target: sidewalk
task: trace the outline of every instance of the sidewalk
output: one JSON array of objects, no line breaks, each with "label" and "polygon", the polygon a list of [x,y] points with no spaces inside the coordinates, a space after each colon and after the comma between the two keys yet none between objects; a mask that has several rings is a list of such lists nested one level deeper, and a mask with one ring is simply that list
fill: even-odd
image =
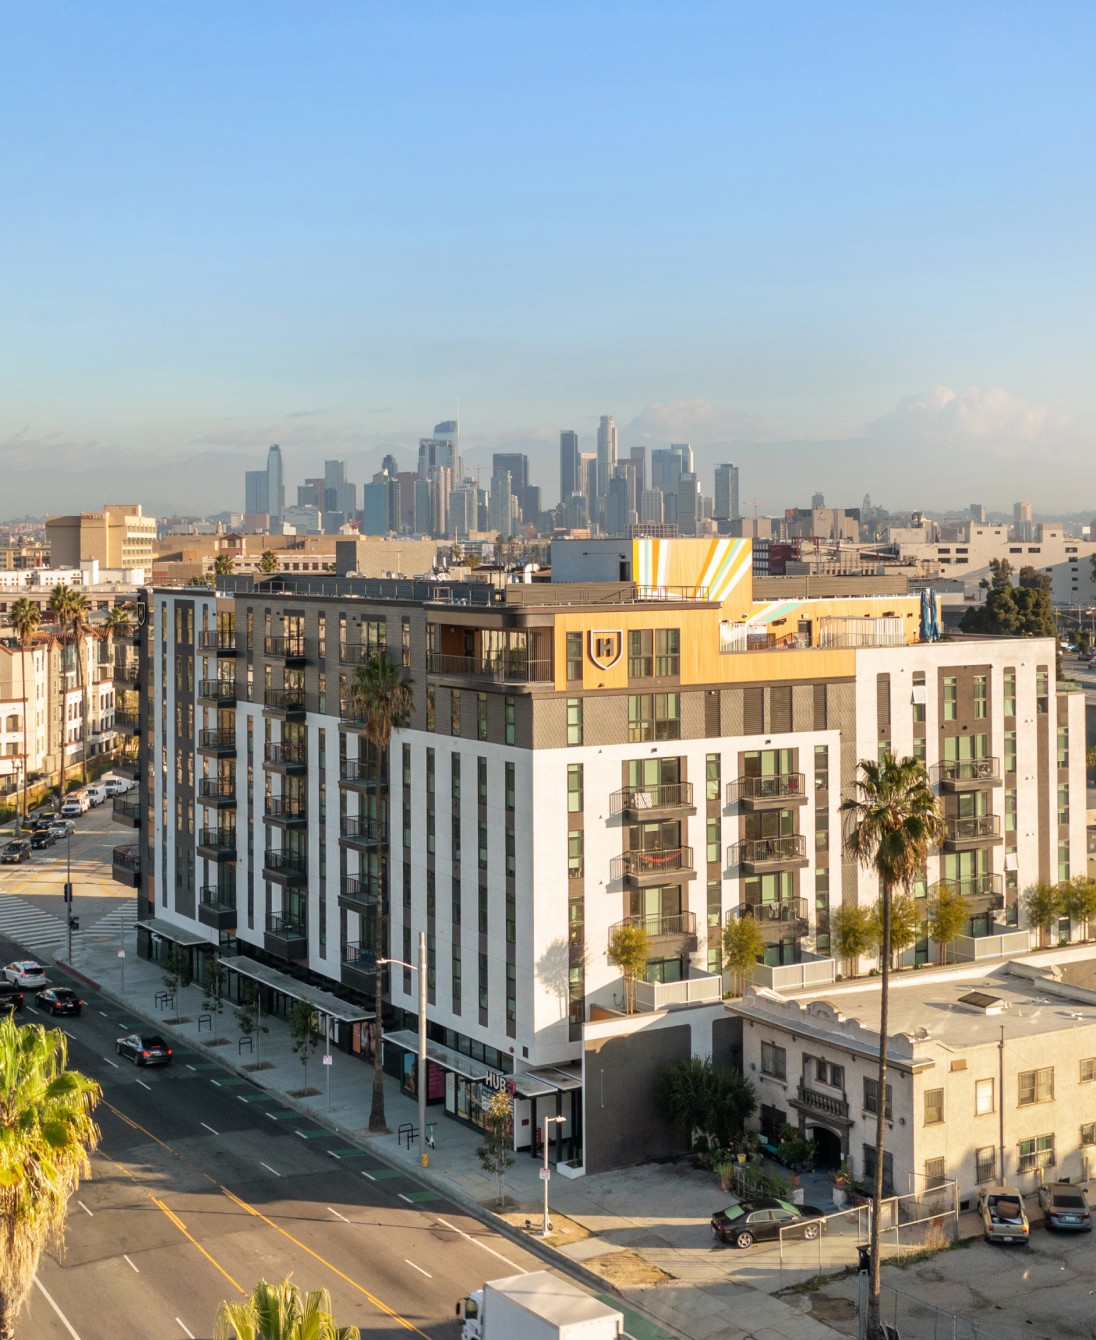
[{"label": "sidewalk", "polygon": [[[590,1236],[556,1247],[520,1227],[526,1218],[539,1226],[544,1201],[539,1162],[524,1152],[505,1178],[510,1213],[518,1209],[517,1226],[492,1212],[497,1180],[483,1172],[476,1154],[480,1134],[446,1117],[438,1106],[427,1111],[435,1126],[436,1148],[429,1151],[429,1168],[421,1168],[417,1141],[408,1149],[396,1136],[402,1123],[418,1124],[417,1103],[386,1076],[386,1115],[392,1134],[372,1137],[367,1131],[373,1069],[359,1058],[335,1050],[331,1067],[323,1067],[319,1051],[308,1064],[308,1085],[321,1091],[308,1099],[288,1098],[288,1091],[304,1087],[301,1063],[293,1053],[286,1023],[275,1018],[263,1019],[269,1030],[256,1041],[256,1054],[240,1053],[234,1007],[227,1003],[214,1032],[229,1043],[208,1049],[211,1058],[275,1093],[392,1165],[405,1167],[523,1246],[580,1275],[595,1290],[614,1297],[628,1309],[627,1330],[639,1340],[656,1340],[668,1330],[687,1339],[833,1340],[837,1333],[788,1300],[771,1296],[780,1276],[775,1248],[748,1254],[712,1242],[707,1215],[725,1198],[710,1175],[682,1165],[645,1165],[619,1172],[570,1179],[554,1171],[550,1184],[551,1214],[571,1220]],[[174,1037],[196,1047],[207,1045],[215,1034],[199,1026],[203,992],[197,985],[183,989],[172,1014],[191,1022],[167,1026],[153,999],[163,988],[163,969],[136,956],[135,932],[96,937],[91,926],[70,971]],[[670,1278],[654,1286],[613,1283],[614,1255],[630,1252]],[[247,1073],[243,1067],[260,1060],[271,1068]]]}]

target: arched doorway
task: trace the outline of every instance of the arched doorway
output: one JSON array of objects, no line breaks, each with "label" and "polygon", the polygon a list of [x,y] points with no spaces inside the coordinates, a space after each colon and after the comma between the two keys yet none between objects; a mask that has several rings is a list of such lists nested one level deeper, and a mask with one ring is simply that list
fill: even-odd
[{"label": "arched doorway", "polygon": [[822,1126],[809,1127],[807,1132],[815,1147],[815,1168],[819,1171],[829,1171],[838,1168],[841,1164],[843,1155],[841,1138],[834,1131]]}]

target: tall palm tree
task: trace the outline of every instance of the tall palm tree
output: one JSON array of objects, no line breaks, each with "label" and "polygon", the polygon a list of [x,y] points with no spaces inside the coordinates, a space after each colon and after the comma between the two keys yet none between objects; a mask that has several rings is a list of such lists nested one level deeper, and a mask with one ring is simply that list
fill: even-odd
[{"label": "tall palm tree", "polygon": [[86,785],[90,726],[87,679],[85,673],[85,648],[93,630],[89,620],[90,604],[84,591],[73,590],[70,605],[69,625],[75,652],[78,689],[80,690],[82,722],[81,730],[82,746],[81,752],[82,780]]},{"label": "tall palm tree", "polygon": [[332,1314],[330,1294],[325,1288],[304,1293],[287,1278],[276,1285],[260,1279],[246,1302],[221,1302],[215,1322],[216,1340],[361,1340],[357,1326],[338,1327]]},{"label": "tall palm tree", "polygon": [[67,1203],[83,1175],[89,1175],[89,1154],[98,1145],[99,1131],[91,1115],[102,1094],[98,1083],[80,1073],[67,1069],[67,1038],[61,1030],[48,1030],[40,1024],[17,1026],[12,1014],[0,1021],[0,1340],[13,1340],[16,1317],[30,1290],[44,1249],[62,1243]]},{"label": "tall palm tree", "polygon": [[[349,705],[353,714],[363,722],[364,734],[373,749],[374,773],[374,816],[377,838],[377,877],[375,884],[374,950],[377,957],[384,956],[384,915],[389,871],[388,848],[388,807],[382,803],[382,786],[392,733],[408,724],[413,710],[413,681],[403,677],[384,649],[378,649],[356,670],[349,686]],[[369,1131],[382,1132],[387,1130],[385,1118],[381,1038],[382,1016],[381,1002],[383,977],[378,964],[375,979],[375,1029],[373,1097],[369,1123]]]},{"label": "tall palm tree", "polygon": [[9,616],[12,627],[20,642],[21,662],[23,721],[23,799],[22,812],[25,821],[27,813],[28,776],[29,768],[29,738],[26,651],[33,641],[41,620],[40,606],[26,597],[21,597],[13,603]]},{"label": "tall palm tree", "polygon": [[67,701],[63,660],[65,654],[66,640],[69,625],[73,612],[73,602],[77,593],[66,584],[58,584],[52,588],[48,604],[58,627],[62,658],[61,673],[59,677],[60,714],[60,798],[64,800],[66,780],[66,705]]},{"label": "tall palm tree", "polygon": [[223,553],[216,556],[213,570],[216,575],[230,575],[234,569],[234,556],[228,553]]},{"label": "tall palm tree", "polygon": [[885,1127],[892,900],[897,890],[908,894],[925,867],[930,851],[937,847],[944,836],[944,821],[923,764],[911,756],[898,760],[887,750],[881,762],[860,760],[854,795],[840,806],[845,820],[845,849],[860,864],[877,872],[880,886],[880,958],[881,980],[879,1047],[874,1179],[870,1233],[871,1278],[869,1287],[867,1340],[883,1340],[880,1319],[880,1223],[884,1184],[884,1137]]}]

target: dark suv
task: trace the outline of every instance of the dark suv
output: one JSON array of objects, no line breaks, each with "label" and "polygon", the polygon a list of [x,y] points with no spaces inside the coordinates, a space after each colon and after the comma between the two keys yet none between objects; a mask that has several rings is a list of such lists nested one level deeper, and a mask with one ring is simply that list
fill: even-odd
[{"label": "dark suv", "polygon": [[31,842],[27,839],[16,839],[8,843],[0,852],[0,863],[9,864],[14,864],[30,860],[31,856]]}]

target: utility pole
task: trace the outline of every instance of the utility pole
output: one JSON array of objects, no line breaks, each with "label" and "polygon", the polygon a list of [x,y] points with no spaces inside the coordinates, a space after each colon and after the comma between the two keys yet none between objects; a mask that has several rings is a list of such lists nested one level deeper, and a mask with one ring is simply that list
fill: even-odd
[{"label": "utility pole", "polygon": [[[423,1167],[428,1166],[428,1155],[426,1141],[426,1096],[427,1058],[426,1053],[427,1033],[426,1020],[427,998],[427,963],[426,934],[420,930],[418,945],[418,966],[392,958],[377,958],[377,967],[386,964],[395,964],[412,971],[417,971],[419,976],[419,1008],[417,1090],[421,1163]],[[380,1045],[380,1016],[378,1011],[376,1021],[376,1045]]]},{"label": "utility pole", "polygon": [[73,934],[73,888],[71,880],[71,832],[66,835],[67,853],[67,864],[66,881],[64,891],[64,897],[67,914],[67,965],[72,966]]}]

